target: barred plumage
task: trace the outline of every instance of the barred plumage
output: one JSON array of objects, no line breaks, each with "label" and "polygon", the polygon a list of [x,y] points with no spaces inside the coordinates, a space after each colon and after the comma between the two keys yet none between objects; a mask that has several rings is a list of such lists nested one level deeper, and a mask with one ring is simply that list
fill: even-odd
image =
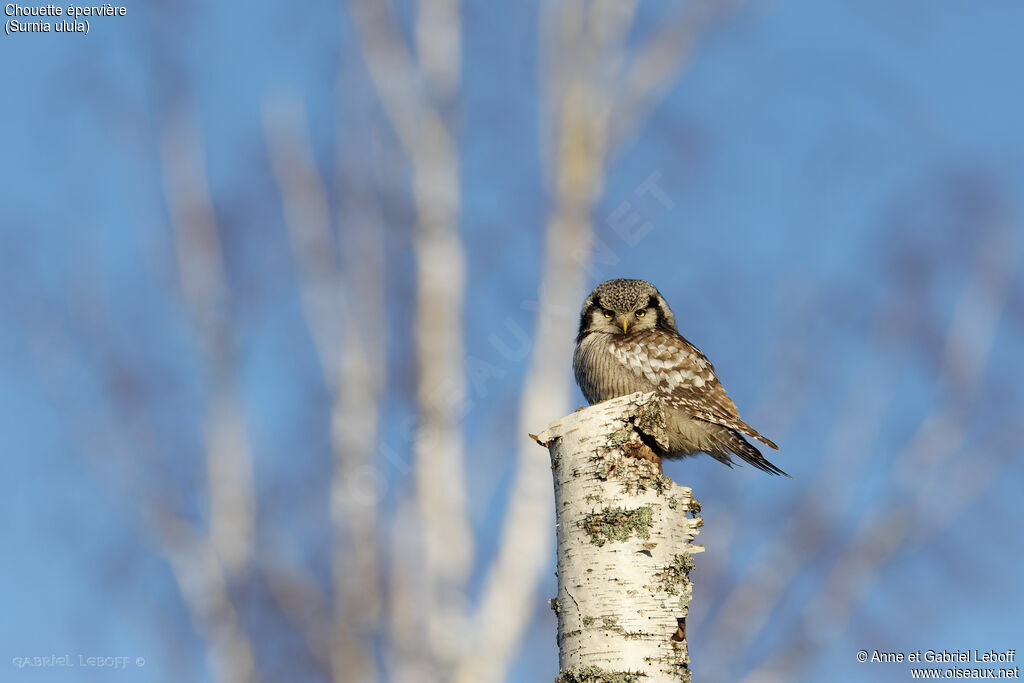
[{"label": "barred plumage", "polygon": [[746,434],[777,450],[777,446],[741,419],[735,404],[726,394],[709,360],[677,331],[674,316],[664,299],[654,286],[644,281],[617,279],[597,285],[584,302],[574,358],[574,373],[583,394],[591,404],[639,391],[656,392],[666,411],[670,450],[658,455],[671,458],[705,452],[731,467],[733,463],[730,454],[734,454],[758,468],[773,474],[787,474],[767,460],[741,434]]}]

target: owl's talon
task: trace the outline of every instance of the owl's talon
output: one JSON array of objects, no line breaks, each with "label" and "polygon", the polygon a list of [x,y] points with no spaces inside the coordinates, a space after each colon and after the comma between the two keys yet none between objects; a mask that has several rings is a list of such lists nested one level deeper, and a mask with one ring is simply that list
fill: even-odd
[{"label": "owl's talon", "polygon": [[629,442],[623,445],[626,456],[647,460],[656,465],[660,474],[663,474],[663,470],[661,458],[648,446],[642,442]]}]

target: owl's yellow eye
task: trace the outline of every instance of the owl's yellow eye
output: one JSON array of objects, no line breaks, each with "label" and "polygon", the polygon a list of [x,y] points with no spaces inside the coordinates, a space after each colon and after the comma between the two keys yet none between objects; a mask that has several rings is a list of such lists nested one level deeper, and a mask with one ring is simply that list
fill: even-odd
[{"label": "owl's yellow eye", "polygon": [[613,314],[609,311],[604,311],[604,316],[606,319],[610,319],[613,318]]},{"label": "owl's yellow eye", "polygon": [[635,313],[637,318],[642,318],[646,315],[646,311],[644,310],[640,310]]}]

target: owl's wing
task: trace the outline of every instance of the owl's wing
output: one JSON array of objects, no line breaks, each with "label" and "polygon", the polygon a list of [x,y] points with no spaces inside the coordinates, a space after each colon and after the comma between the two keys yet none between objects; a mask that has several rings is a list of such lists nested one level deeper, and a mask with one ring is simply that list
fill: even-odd
[{"label": "owl's wing", "polygon": [[741,432],[757,439],[778,451],[777,446],[740,418],[736,405],[728,396],[718,379],[713,366],[702,352],[680,335],[656,330],[638,336],[628,354],[632,357],[626,363],[632,371],[654,384],[669,401],[697,418]]}]

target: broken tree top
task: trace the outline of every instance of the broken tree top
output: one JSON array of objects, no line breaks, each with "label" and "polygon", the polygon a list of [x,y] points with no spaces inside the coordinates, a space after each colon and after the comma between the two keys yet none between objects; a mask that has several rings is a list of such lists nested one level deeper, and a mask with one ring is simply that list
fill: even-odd
[{"label": "broken tree top", "polygon": [[600,403],[556,421],[535,438],[549,448],[554,479],[558,545],[558,597],[551,603],[558,616],[558,641],[560,652],[560,681],[625,680],[632,676],[644,676],[644,680],[689,681],[689,660],[684,626],[692,590],[689,574],[694,565],[691,555],[704,549],[691,543],[702,523],[699,505],[689,488],[677,484],[662,474],[659,460],[645,443],[663,443],[664,415],[652,394],[638,393]]}]

